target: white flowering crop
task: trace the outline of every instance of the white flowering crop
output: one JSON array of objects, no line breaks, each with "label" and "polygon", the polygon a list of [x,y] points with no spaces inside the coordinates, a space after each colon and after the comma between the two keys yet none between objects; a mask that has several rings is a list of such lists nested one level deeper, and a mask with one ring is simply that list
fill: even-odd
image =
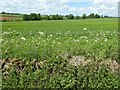
[{"label": "white flowering crop", "polygon": [[26,40],[26,38],[25,37],[21,37],[21,40]]}]

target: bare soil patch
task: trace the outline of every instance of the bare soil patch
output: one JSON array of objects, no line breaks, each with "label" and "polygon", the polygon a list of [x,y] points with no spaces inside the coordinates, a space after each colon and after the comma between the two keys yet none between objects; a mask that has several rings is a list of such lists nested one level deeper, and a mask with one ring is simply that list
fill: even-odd
[{"label": "bare soil patch", "polygon": [[0,21],[5,20],[18,20],[20,18],[16,17],[6,16],[0,16]]}]

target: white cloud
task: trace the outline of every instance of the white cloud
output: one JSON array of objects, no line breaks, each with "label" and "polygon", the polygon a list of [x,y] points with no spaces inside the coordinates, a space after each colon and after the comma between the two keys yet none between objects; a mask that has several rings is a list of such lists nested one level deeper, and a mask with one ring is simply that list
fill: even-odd
[{"label": "white cloud", "polygon": [[70,8],[69,10],[75,12],[76,9],[77,12],[81,12],[81,14],[85,13],[88,14],[93,13],[97,13],[101,15],[117,16],[118,16],[118,2],[119,0],[114,1],[112,0],[105,0],[107,1],[101,0],[94,0],[93,3],[94,4],[88,7],[83,7],[79,8],[79,7],[74,8]]},{"label": "white cloud", "polygon": [[37,0],[40,2],[69,2],[71,0],[58,0],[60,1],[56,0]]},{"label": "white cloud", "polygon": [[118,1],[120,0],[94,0],[93,4],[93,8],[96,8],[96,11],[101,14],[114,16],[118,16]]},{"label": "white cloud", "polygon": [[112,3],[118,3],[120,0],[94,0],[94,4],[98,4],[102,2],[110,4],[108,3],[110,3],[114,4]]}]

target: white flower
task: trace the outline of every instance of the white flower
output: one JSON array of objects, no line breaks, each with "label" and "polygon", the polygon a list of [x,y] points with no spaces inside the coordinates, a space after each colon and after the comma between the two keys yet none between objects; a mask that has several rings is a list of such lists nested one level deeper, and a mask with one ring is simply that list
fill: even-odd
[{"label": "white flower", "polygon": [[83,38],[88,39],[86,38],[88,37],[84,36],[79,37],[82,39]]},{"label": "white flower", "polygon": [[74,40],[74,42],[79,42],[79,40]]},{"label": "white flower", "polygon": [[58,42],[59,45],[62,43]]},{"label": "white flower", "polygon": [[66,35],[70,33],[70,31],[68,31],[64,34]]},{"label": "white flower", "polygon": [[99,36],[99,34],[96,35]]},{"label": "white flower", "polygon": [[13,32],[16,32],[14,29]]},{"label": "white flower", "polygon": [[89,42],[87,39],[86,42]]},{"label": "white flower", "polygon": [[44,33],[42,32],[37,32],[41,35],[44,35]]},{"label": "white flower", "polygon": [[45,40],[42,41],[45,42]]},{"label": "white flower", "polygon": [[116,31],[114,31],[114,34],[116,34]]},{"label": "white flower", "polygon": [[78,42],[79,42],[79,40],[75,40]]},{"label": "white flower", "polygon": [[2,37],[1,39],[0,37],[0,44],[3,40]]},{"label": "white flower", "polygon": [[85,31],[87,28],[84,28]]},{"label": "white flower", "polygon": [[96,43],[98,40],[95,40]]},{"label": "white flower", "polygon": [[103,36],[106,36],[104,33]]},{"label": "white flower", "polygon": [[73,41],[76,42],[76,40]]},{"label": "white flower", "polygon": [[61,35],[61,33],[58,34]]},{"label": "white flower", "polygon": [[99,38],[96,38],[97,41],[99,41]]},{"label": "white flower", "polygon": [[26,38],[22,37],[21,38],[22,40],[26,40]]},{"label": "white flower", "polygon": [[106,43],[108,39],[106,38],[104,40]]},{"label": "white flower", "polygon": [[106,31],[106,33],[111,33],[108,31]]},{"label": "white flower", "polygon": [[6,35],[11,33],[9,32],[5,32],[4,30],[3,34]]},{"label": "white flower", "polygon": [[51,33],[50,37],[54,36],[52,35]]},{"label": "white flower", "polygon": [[104,33],[100,32],[100,36],[101,35]]},{"label": "white flower", "polygon": [[51,42],[54,44],[55,44],[55,41]]},{"label": "white flower", "polygon": [[70,33],[70,31],[67,31],[67,33]]},{"label": "white flower", "polygon": [[49,41],[48,37],[47,40],[48,41]]}]

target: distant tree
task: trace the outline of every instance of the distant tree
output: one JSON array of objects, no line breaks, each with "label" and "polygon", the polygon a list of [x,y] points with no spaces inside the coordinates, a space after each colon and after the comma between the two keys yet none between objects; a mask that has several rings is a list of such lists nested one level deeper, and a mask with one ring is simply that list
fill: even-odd
[{"label": "distant tree", "polygon": [[87,17],[86,14],[83,14],[81,18],[84,19],[88,18]]},{"label": "distant tree", "polygon": [[8,14],[14,15],[14,13],[10,13]]},{"label": "distant tree", "polygon": [[95,18],[95,17],[94,13],[92,13],[87,17],[92,19],[93,18]]},{"label": "distant tree", "polygon": [[41,17],[42,20],[45,20],[45,16],[43,14]]},{"label": "distant tree", "polygon": [[58,15],[58,20],[63,20],[64,18],[64,16],[60,15]]},{"label": "distant tree", "polygon": [[59,15],[57,14],[55,16],[57,21],[59,19]]},{"label": "distant tree", "polygon": [[74,19],[74,15],[73,14],[69,14],[68,17],[68,19]]},{"label": "distant tree", "polygon": [[105,15],[104,18],[108,18],[110,16]]},{"label": "distant tree", "polygon": [[55,15],[51,15],[51,19],[54,20],[55,20]]},{"label": "distant tree", "polygon": [[44,18],[46,20],[51,20],[51,19],[49,15],[45,15]]},{"label": "distant tree", "polygon": [[105,17],[103,16],[102,14],[101,18]]},{"label": "distant tree", "polygon": [[2,14],[6,14],[7,13],[3,11]]},{"label": "distant tree", "polygon": [[25,21],[29,21],[30,19],[30,15],[24,14],[23,17],[24,22]]},{"label": "distant tree", "polygon": [[96,18],[100,18],[100,15],[96,14],[93,16]]},{"label": "distant tree", "polygon": [[68,15],[66,15],[65,14],[64,19],[68,19]]},{"label": "distant tree", "polygon": [[59,15],[57,13],[56,15],[52,15],[52,20],[58,20],[59,19]]},{"label": "distant tree", "polygon": [[[23,16],[23,20],[27,21],[30,20],[57,20],[70,19],[78,19],[82,18],[80,19],[93,18],[100,18],[100,15],[92,13],[91,14],[87,16],[88,15],[84,14],[81,16],[74,16],[73,14],[65,15],[65,16],[57,14],[55,15],[40,15],[40,13],[36,14],[37,13],[31,13],[30,15],[24,14]],[[107,16],[101,16],[105,18],[105,17],[109,17]],[[20,14],[18,13],[13,13],[16,14]],[[11,12],[11,14],[12,14],[12,13]],[[22,14],[21,13],[21,15],[22,15]]]},{"label": "distant tree", "polygon": [[52,15],[52,20],[56,20],[57,19],[55,15]]},{"label": "distant tree", "polygon": [[38,20],[42,20],[40,13],[39,14],[38,12],[37,17]]},{"label": "distant tree", "polygon": [[74,18],[76,19],[80,19],[80,16],[75,16]]},{"label": "distant tree", "polygon": [[31,20],[38,20],[36,13],[31,13],[30,18],[31,16]]},{"label": "distant tree", "polygon": [[12,13],[15,15],[20,15],[20,13]]}]

